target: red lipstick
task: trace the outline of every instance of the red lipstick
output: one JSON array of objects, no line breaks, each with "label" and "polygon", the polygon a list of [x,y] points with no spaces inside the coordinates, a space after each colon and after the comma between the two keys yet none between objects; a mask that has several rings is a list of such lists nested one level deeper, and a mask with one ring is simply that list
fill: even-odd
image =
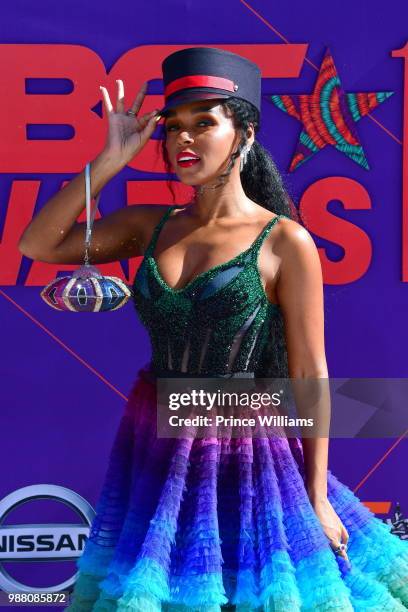
[{"label": "red lipstick", "polygon": [[188,151],[184,151],[179,153],[176,157],[178,165],[182,167],[189,167],[199,162],[200,161],[200,157],[193,153]]}]

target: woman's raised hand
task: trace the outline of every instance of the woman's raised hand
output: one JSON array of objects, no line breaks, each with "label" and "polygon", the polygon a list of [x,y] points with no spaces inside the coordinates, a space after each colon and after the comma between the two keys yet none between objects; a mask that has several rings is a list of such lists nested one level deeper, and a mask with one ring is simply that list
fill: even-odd
[{"label": "woman's raised hand", "polygon": [[103,95],[104,105],[108,119],[108,133],[107,140],[104,151],[108,154],[110,158],[116,162],[121,166],[125,166],[144,146],[152,134],[157,124],[157,121],[160,116],[157,110],[138,116],[147,88],[147,83],[145,82],[140,89],[131,107],[126,112],[124,106],[124,85],[122,80],[116,80],[117,86],[117,94],[116,111],[113,107],[107,90],[104,86],[100,86]]}]

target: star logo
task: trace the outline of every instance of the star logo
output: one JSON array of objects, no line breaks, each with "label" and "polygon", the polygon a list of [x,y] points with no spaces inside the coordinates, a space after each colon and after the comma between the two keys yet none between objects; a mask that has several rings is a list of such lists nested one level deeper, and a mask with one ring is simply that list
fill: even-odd
[{"label": "star logo", "polygon": [[289,95],[273,95],[268,98],[280,109],[300,121],[303,125],[295,153],[291,161],[289,172],[293,171],[327,145],[332,145],[368,171],[369,167],[354,124],[391,96],[395,92],[377,92],[345,93],[343,89],[331,54],[327,48],[314,89],[311,94]]}]

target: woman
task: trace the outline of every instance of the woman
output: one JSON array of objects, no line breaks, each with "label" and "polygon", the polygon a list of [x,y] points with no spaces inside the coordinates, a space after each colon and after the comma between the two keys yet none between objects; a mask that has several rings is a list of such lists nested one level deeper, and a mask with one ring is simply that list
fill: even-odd
[{"label": "woman", "polygon": [[[243,57],[217,49],[192,47],[172,54],[162,63],[165,91],[163,156],[169,171],[174,171],[182,183],[194,187],[194,200],[186,206],[138,206],[120,210],[94,223],[90,259],[96,264],[145,255],[134,282],[135,307],[152,340],[151,366],[142,369],[135,381],[115,440],[107,474],[86,548],[78,563],[80,571],[69,610],[131,610],[147,612],[159,610],[214,611],[235,606],[236,610],[408,610],[408,545],[397,537],[327,470],[328,438],[214,439],[169,439],[156,437],[156,379],[167,375],[220,377],[271,376],[303,380],[328,378],[324,347],[323,296],[321,268],[317,250],[309,233],[293,219],[289,201],[273,161],[255,137],[260,125],[260,70]],[[20,250],[31,258],[56,263],[83,263],[84,224],[74,223],[84,207],[83,172],[45,205],[21,236]],[[143,148],[156,127],[157,111],[137,117],[147,87],[143,85],[130,109],[125,111],[123,82],[119,80],[115,110],[106,89],[101,86],[109,127],[106,147],[91,164],[91,178],[94,195]]]}]

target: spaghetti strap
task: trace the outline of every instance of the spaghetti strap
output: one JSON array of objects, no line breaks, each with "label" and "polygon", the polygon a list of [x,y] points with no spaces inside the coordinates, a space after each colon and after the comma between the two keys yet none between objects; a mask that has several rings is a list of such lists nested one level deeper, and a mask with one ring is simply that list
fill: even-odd
[{"label": "spaghetti strap", "polygon": [[283,216],[284,217],[286,216],[282,214],[278,214],[278,215],[271,219],[266,225],[260,234],[255,240],[252,245],[251,250],[253,254],[257,257],[260,249],[265,239],[271,230]]},{"label": "spaghetti strap", "polygon": [[[144,257],[151,256],[153,252],[161,230],[173,210],[177,208],[183,208],[185,205],[171,205],[163,215],[154,229],[149,243],[145,251]],[[243,255],[249,252],[255,255],[256,257],[263,242],[270,231],[280,218],[287,216],[283,214],[278,214],[267,223],[264,228],[248,249],[244,251],[237,256]]]},{"label": "spaghetti strap", "polygon": [[157,224],[154,229],[149,243],[145,251],[144,256],[145,257],[152,254],[154,250],[160,231],[170,215],[173,209],[181,207],[178,205],[171,205],[162,216]]}]

